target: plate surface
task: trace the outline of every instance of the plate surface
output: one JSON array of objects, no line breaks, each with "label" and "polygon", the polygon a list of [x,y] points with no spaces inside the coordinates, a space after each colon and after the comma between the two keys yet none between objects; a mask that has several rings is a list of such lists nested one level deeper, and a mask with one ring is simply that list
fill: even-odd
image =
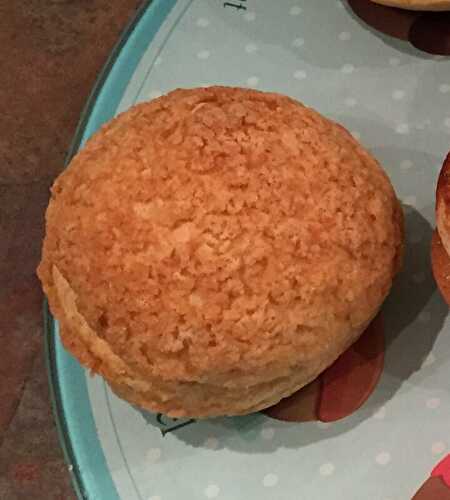
[{"label": "plate surface", "polygon": [[62,438],[80,498],[104,500],[195,500],[199,499],[318,500],[348,499],[395,500],[411,498],[450,446],[450,326],[447,319],[448,309],[436,290],[429,264],[429,247],[434,219],[434,192],[437,174],[450,144],[450,60],[421,53],[407,44],[373,32],[359,21],[345,3],[334,0],[309,1],[237,0],[157,0],[142,8],[113,55],[91,99],[79,129],[73,152],[105,121],[134,104],[175,88],[217,84],[255,87],[291,95],[345,125],[384,164],[404,205],[408,240],[404,270],[384,308],[386,344],[385,367],[376,391],[358,412],[335,424],[279,422],[261,414],[233,419],[219,419],[193,423],[167,420],[138,410],[115,397],[99,377],[91,378],[60,345],[57,323],[48,315],[48,350],[50,374]]}]

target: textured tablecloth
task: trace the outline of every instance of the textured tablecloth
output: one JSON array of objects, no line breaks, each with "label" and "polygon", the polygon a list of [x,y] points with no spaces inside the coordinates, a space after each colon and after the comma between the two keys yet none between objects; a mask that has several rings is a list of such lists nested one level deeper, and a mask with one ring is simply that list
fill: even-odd
[{"label": "textured tablecloth", "polygon": [[70,500],[75,498],[58,440],[50,404],[43,348],[42,293],[34,271],[39,259],[43,230],[43,217],[52,181],[60,171],[82,109],[98,74],[120,33],[140,2],[136,0],[33,0],[22,1],[0,0],[0,291],[0,500]]}]

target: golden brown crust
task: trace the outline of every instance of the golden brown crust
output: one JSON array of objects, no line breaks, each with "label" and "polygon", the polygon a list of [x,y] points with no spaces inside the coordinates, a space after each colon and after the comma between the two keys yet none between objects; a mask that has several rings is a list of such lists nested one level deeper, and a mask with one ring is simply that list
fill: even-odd
[{"label": "golden brown crust", "polygon": [[433,274],[443,297],[450,306],[450,259],[437,230],[434,230],[431,246],[431,258]]},{"label": "golden brown crust", "polygon": [[47,230],[39,272],[53,312],[60,319],[63,342],[85,365],[104,376],[117,392],[141,406],[173,415],[201,416],[244,413],[269,406],[312,380],[354,342],[378,310],[390,288],[402,254],[402,214],[390,182],[378,163],[342,128],[288,97],[249,90],[218,87],[204,89],[178,90],[149,103],[139,104],[105,126],[92,138],[55,183],[47,215]]},{"label": "golden brown crust", "polygon": [[445,11],[450,10],[450,0],[371,0],[375,3],[388,6],[409,10],[430,11]]},{"label": "golden brown crust", "polygon": [[450,153],[444,162],[444,163],[439,175],[436,191],[436,223],[442,243],[447,251],[447,253],[450,253]]},{"label": "golden brown crust", "polygon": [[436,191],[436,223],[437,227],[434,232],[431,247],[431,254],[433,274],[444,298],[449,305],[450,303],[450,260],[449,256],[450,248],[450,153],[445,160],[439,175]]}]

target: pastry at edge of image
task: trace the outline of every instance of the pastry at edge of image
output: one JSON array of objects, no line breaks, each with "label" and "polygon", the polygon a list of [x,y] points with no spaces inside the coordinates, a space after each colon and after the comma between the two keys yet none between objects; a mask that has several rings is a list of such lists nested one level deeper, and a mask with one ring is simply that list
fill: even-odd
[{"label": "pastry at edge of image", "polygon": [[370,0],[373,2],[381,5],[393,7],[407,10],[428,11],[450,11],[450,0]]},{"label": "pastry at edge of image", "polygon": [[447,303],[450,304],[450,202],[450,153],[445,160],[439,175],[436,192],[436,229],[433,235],[431,247],[431,252],[433,273],[440,290]]},{"label": "pastry at edge of image", "polygon": [[[439,12],[430,10],[412,10],[405,8],[396,8],[388,2],[377,2],[373,0],[348,0],[349,7],[355,15],[371,28],[380,33],[401,40],[407,41],[418,50],[435,55],[449,55],[450,53],[450,0],[445,4],[434,4],[434,8],[443,7]],[[442,11],[447,9],[446,5],[449,6],[448,12]]]},{"label": "pastry at edge of image", "polygon": [[213,87],[177,90],[150,102],[136,105],[98,130],[55,182],[46,216],[46,234],[38,273],[53,313],[59,321],[62,343],[86,368],[103,376],[117,395],[143,408],[176,417],[201,417],[244,414],[270,407],[312,381],[354,343],[377,314],[400,267],[403,250],[403,215],[392,185],[378,162],[341,126],[291,98],[277,94],[237,88]]}]

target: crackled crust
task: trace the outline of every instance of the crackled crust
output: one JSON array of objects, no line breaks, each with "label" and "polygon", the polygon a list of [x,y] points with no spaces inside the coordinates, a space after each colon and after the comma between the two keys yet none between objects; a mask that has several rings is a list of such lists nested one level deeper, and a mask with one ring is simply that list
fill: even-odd
[{"label": "crackled crust", "polygon": [[444,247],[438,231],[434,230],[431,245],[431,259],[433,274],[444,300],[450,305],[450,259],[448,254]]},{"label": "crackled crust", "polygon": [[371,0],[375,3],[388,6],[400,8],[408,10],[431,11],[445,11],[450,10],[450,0]]},{"label": "crackled crust", "polygon": [[433,273],[444,298],[450,305],[450,257],[450,212],[450,153],[445,160],[438,179],[436,194],[436,223],[437,227],[434,233],[432,243],[431,250]]},{"label": "crackled crust", "polygon": [[450,177],[450,153],[445,160],[439,176],[436,192],[436,221],[437,227],[441,241],[448,254],[450,254]]},{"label": "crackled crust", "polygon": [[63,342],[85,366],[103,375],[120,395],[141,406],[175,416],[202,416],[244,413],[269,406],[312,380],[354,342],[382,305],[401,260],[403,236],[401,210],[391,184],[377,162],[341,127],[286,96],[241,89],[215,87],[205,89],[177,90],[161,98],[135,106],[103,127],[87,144],[53,186],[41,263],[38,270],[52,310],[60,321]]}]

